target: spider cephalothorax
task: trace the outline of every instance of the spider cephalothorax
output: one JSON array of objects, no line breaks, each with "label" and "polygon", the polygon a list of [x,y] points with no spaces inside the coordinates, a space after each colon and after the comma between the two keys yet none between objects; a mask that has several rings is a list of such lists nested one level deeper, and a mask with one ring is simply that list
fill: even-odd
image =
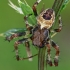
[{"label": "spider cephalothorax", "polygon": [[54,13],[53,9],[47,9],[43,11],[37,18],[38,23],[41,27],[42,28],[40,29],[45,28],[49,29],[51,27],[55,20],[55,11]]}]

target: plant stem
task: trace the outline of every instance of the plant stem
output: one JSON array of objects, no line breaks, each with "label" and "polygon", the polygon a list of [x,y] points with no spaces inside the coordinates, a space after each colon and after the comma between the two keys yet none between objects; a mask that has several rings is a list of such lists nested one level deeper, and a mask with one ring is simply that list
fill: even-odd
[{"label": "plant stem", "polygon": [[45,61],[46,63],[45,58],[46,47],[42,48],[39,48],[38,61],[38,70],[44,70],[44,69],[46,66]]}]

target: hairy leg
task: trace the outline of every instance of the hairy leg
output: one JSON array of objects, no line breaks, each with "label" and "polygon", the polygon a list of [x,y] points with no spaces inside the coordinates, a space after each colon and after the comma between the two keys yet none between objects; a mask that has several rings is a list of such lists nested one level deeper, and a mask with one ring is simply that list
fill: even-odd
[{"label": "hairy leg", "polygon": [[56,51],[54,59],[54,65],[57,66],[58,66],[58,62],[59,52],[59,46],[53,41],[51,41],[51,43],[53,47]]},{"label": "hairy leg", "polygon": [[31,52],[30,49],[30,45],[28,41],[27,42],[27,38],[23,39],[22,39],[15,42],[14,46],[16,55],[16,59],[19,61],[20,60],[24,60],[26,58],[20,58],[18,53],[19,53],[18,49],[18,45],[21,44],[25,43],[26,50],[27,52],[28,58],[31,62],[32,58],[30,57],[33,57]]},{"label": "hairy leg", "polygon": [[19,33],[15,33],[10,36],[5,38],[5,40],[9,41],[9,42],[15,38],[22,37],[20,36],[25,36],[26,32],[17,32]]},{"label": "hairy leg", "polygon": [[[26,41],[25,44],[26,50],[28,57],[31,57],[32,55],[30,48],[30,45],[28,41]],[[29,61],[32,61],[32,58],[29,58]]]},{"label": "hairy leg", "polygon": [[52,33],[51,38],[55,36],[57,33],[58,31],[59,33],[62,29],[62,20],[60,15],[59,17],[59,21],[58,19],[59,23],[59,27],[56,29],[49,31],[52,32],[53,32],[53,35]]},{"label": "hairy leg", "polygon": [[47,62],[51,67],[53,65],[51,59],[51,55],[50,50],[51,52],[51,46],[49,40],[46,44],[47,50]]},{"label": "hairy leg", "polygon": [[22,39],[17,41],[16,41],[14,45],[16,56],[16,58],[18,61],[22,59],[19,57],[18,45],[20,44],[24,44],[22,43],[24,42],[28,39]]},{"label": "hairy leg", "polygon": [[59,24],[59,28],[58,29],[54,29],[55,32],[60,32],[62,28],[62,20],[60,14],[59,16],[59,21],[58,19]]},{"label": "hairy leg", "polygon": [[32,8],[35,16],[38,16],[36,6],[37,8],[37,6],[40,2],[42,0],[37,0],[34,4]]},{"label": "hairy leg", "polygon": [[29,16],[33,15],[31,14],[27,14],[29,15],[24,16],[24,18],[26,26],[27,29],[30,30],[33,28],[28,22],[28,20],[27,20]]}]

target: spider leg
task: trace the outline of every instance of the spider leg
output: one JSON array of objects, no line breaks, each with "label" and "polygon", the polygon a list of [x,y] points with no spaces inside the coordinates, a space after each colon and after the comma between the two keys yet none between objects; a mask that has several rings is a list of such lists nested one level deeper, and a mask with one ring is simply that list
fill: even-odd
[{"label": "spider leg", "polygon": [[29,26],[28,20],[27,20],[29,16],[33,15],[31,14],[27,14],[29,15],[24,16],[24,18],[26,26],[27,29],[30,30],[33,28],[30,24]]},{"label": "spider leg", "polygon": [[9,42],[15,38],[23,36],[27,33],[24,32],[17,32],[19,33],[15,33],[8,37],[8,36],[4,39],[8,41],[9,41]]},{"label": "spider leg", "polygon": [[21,44],[26,41],[26,39],[22,39],[17,41],[16,41],[14,45],[16,56],[16,58],[18,61],[22,58],[19,57],[18,50],[18,45]]},{"label": "spider leg", "polygon": [[47,49],[47,62],[51,67],[53,65],[51,60],[51,56],[50,52],[51,50],[51,46],[50,41],[47,41],[46,45]]},{"label": "spider leg", "polygon": [[36,7],[40,2],[42,0],[37,0],[34,4],[32,8],[35,16],[38,16]]},{"label": "spider leg", "polygon": [[59,17],[59,27],[56,29],[50,31],[54,33],[52,35],[51,38],[57,34],[58,31],[59,33],[62,29],[62,20],[60,14]]},{"label": "spider leg", "polygon": [[52,46],[56,51],[54,59],[54,65],[57,66],[58,66],[58,62],[59,52],[59,47],[52,39],[51,44]]},{"label": "spider leg", "polygon": [[60,32],[62,28],[62,22],[60,14],[59,17],[59,28],[58,29],[54,29],[55,32]]},{"label": "spider leg", "polygon": [[27,39],[28,38],[24,38],[22,39],[21,39],[15,42],[14,46],[16,55],[16,59],[19,60],[17,61],[22,60],[26,58],[20,58],[19,56],[18,45],[21,44],[25,43],[26,49],[28,55],[28,59],[31,60],[33,59],[29,57],[33,56],[32,55],[30,49],[29,43]]},{"label": "spider leg", "polygon": [[[30,45],[28,41],[26,41],[25,44],[26,49],[28,57],[31,57],[32,55],[31,51],[30,50]],[[32,58],[29,58],[29,61],[32,61]]]}]

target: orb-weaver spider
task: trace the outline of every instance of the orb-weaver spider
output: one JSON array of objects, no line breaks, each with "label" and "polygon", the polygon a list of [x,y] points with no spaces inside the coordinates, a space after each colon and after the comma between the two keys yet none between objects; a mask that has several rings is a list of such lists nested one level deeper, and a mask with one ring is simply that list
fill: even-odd
[{"label": "orb-weaver spider", "polygon": [[[5,40],[9,41],[9,42],[13,39],[17,37],[25,36],[22,38],[24,39],[21,39],[15,42],[14,45],[16,55],[16,59],[19,61],[20,60],[24,60],[24,58],[20,58],[18,52],[18,45],[21,44],[25,43],[26,48],[28,56],[27,58],[29,58],[29,60],[32,60],[31,56],[32,57],[33,57],[31,53],[30,48],[29,41],[32,41],[32,43],[35,47],[42,48],[44,47],[47,48],[47,62],[51,67],[53,64],[51,58],[51,53],[50,55],[51,47],[52,45],[53,49],[54,47],[56,51],[54,59],[54,65],[57,66],[58,66],[59,49],[59,47],[51,38],[51,33],[53,33],[53,34],[57,32],[60,32],[62,28],[62,23],[60,13],[61,11],[67,3],[69,1],[67,0],[60,0],[62,1],[57,0],[55,0],[55,1],[52,8],[50,8],[43,10],[38,16],[37,10],[36,8],[38,4],[39,4],[41,0],[37,0],[32,7],[32,8],[26,3],[27,2],[23,3],[19,0],[18,1],[21,8],[18,7],[14,5],[13,4],[10,0],[9,2],[11,3],[9,5],[13,8],[19,12],[19,13],[24,15],[24,19],[26,26],[26,28],[12,29],[2,34],[0,34],[0,36],[5,36]],[[55,23],[56,19],[58,19],[59,23],[59,27],[56,29],[52,29],[53,23]],[[60,2],[58,4],[58,1]]]}]

